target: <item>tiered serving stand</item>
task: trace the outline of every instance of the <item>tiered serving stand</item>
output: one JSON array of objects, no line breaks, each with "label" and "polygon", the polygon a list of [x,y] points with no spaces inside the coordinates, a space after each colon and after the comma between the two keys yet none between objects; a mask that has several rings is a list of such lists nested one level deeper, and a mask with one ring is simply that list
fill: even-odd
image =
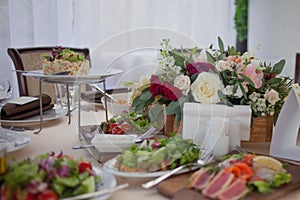
[{"label": "tiered serving stand", "polygon": [[[108,122],[108,117],[106,101],[107,99],[106,86],[105,82],[108,77],[114,76],[123,72],[119,69],[110,68],[112,69],[107,69],[104,73],[100,73],[95,71],[91,71],[88,75],[79,75],[75,76],[65,75],[48,75],[44,74],[42,70],[26,71],[22,75],[37,78],[39,81],[39,95],[41,101],[42,98],[42,83],[45,82],[56,84],[65,84],[67,87],[67,100],[68,110],[67,114],[69,118],[69,125],[71,122],[71,112],[69,98],[69,85],[78,85],[79,90],[79,94],[81,93],[81,86],[89,84],[102,83],[103,85],[103,93],[105,100],[105,117]],[[96,129],[93,129],[93,127],[81,127],[81,95],[78,96],[78,127],[79,137],[83,145],[87,145],[91,144],[91,140],[96,133]],[[42,101],[40,103],[40,118],[39,129],[33,133],[37,134],[40,133],[43,128],[43,118]],[[90,154],[97,160],[100,161],[100,153],[93,147],[87,149]]]}]

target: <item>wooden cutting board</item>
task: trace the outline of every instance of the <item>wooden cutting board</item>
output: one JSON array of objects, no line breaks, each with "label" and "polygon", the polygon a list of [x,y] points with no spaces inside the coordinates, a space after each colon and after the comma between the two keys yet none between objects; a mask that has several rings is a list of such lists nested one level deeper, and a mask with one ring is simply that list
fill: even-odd
[{"label": "wooden cutting board", "polygon": [[[190,189],[186,189],[186,184],[187,186],[188,179],[192,173],[190,173],[179,175],[166,180],[160,183],[157,187],[158,192],[163,195],[173,200],[180,200],[184,199],[195,200],[206,200],[209,198],[204,197],[201,193],[195,190]],[[260,199],[269,200],[273,200],[278,198],[290,192],[299,188],[300,186],[300,166],[295,165],[291,164],[288,164],[287,168],[286,168],[288,172],[292,174],[292,180],[290,183],[280,187],[280,188],[272,190],[271,192],[266,195],[256,192],[252,192],[246,196],[245,200],[256,200]]]}]

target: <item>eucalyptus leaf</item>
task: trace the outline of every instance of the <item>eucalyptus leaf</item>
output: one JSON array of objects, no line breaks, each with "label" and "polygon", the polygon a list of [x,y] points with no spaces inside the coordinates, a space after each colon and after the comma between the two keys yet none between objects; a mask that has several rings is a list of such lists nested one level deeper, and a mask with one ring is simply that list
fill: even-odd
[{"label": "eucalyptus leaf", "polygon": [[240,83],[238,83],[243,95],[245,99],[248,99],[246,92],[242,84]]},{"label": "eucalyptus leaf", "polygon": [[282,71],[285,64],[285,60],[283,60],[285,59],[281,60],[277,63],[274,65],[272,72],[275,74],[280,74]]},{"label": "eucalyptus leaf", "polygon": [[143,101],[143,100],[146,101],[152,98],[152,95],[149,90],[144,90],[141,94],[139,98],[139,99]]},{"label": "eucalyptus leaf", "polygon": [[160,119],[164,113],[163,110],[162,106],[160,104],[156,104],[156,105],[152,107],[149,111],[149,117],[151,121],[151,122],[155,122],[159,120],[157,119]]},{"label": "eucalyptus leaf", "polygon": [[280,83],[282,79],[280,78],[273,78],[269,80],[268,79],[268,84],[271,84],[269,85],[273,84]]},{"label": "eucalyptus leaf", "polygon": [[255,85],[251,79],[247,76],[243,74],[240,73],[239,75],[245,80],[253,87],[255,87]]},{"label": "eucalyptus leaf", "polygon": [[218,38],[218,43],[221,54],[225,53],[224,52],[224,44],[221,38],[219,36]]},{"label": "eucalyptus leaf", "polygon": [[170,55],[174,57],[175,61],[175,65],[179,66],[183,68],[185,68],[186,64],[193,62],[193,60],[183,55],[182,55],[175,51],[170,51],[170,53],[169,51]]},{"label": "eucalyptus leaf", "polygon": [[213,64],[216,60],[215,59],[207,50],[206,53],[208,62]]}]

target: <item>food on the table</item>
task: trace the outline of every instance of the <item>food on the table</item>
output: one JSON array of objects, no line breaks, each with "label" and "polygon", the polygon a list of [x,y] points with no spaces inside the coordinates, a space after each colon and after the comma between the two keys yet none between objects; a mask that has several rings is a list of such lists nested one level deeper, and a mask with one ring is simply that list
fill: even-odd
[{"label": "food on the table", "polygon": [[61,72],[65,72],[69,71],[69,75],[85,75],[89,73],[90,68],[89,61],[84,58],[84,56],[74,51],[67,48],[63,49],[62,47],[58,46],[58,47],[53,49],[50,53],[50,55],[46,54],[43,55],[44,60],[43,61],[43,70],[44,74],[56,74]]},{"label": "food on the table", "polygon": [[91,163],[81,160],[83,159],[76,160],[71,157],[61,154],[56,155],[53,153],[39,155],[33,159],[26,159],[22,161],[15,161],[9,166],[6,174],[0,178],[2,182],[0,199],[6,200],[13,199],[17,200],[22,199],[41,199],[45,200],[49,199],[53,200],[61,198],[70,197],[96,191],[96,185],[100,180],[100,178],[93,169]]},{"label": "food on the table", "polygon": [[276,188],[291,181],[291,174],[286,171],[283,164],[280,161],[268,156],[263,156],[245,153],[247,154],[235,154],[224,157],[222,162],[207,166],[197,171],[191,175],[187,188],[192,188],[201,192],[205,196],[214,199],[225,200],[223,199],[237,200],[243,198],[251,191],[256,190],[261,193],[266,193],[270,192],[272,188]]},{"label": "food on the table", "polygon": [[175,168],[181,165],[188,163],[194,162],[198,159],[199,153],[199,149],[195,146],[191,140],[183,140],[181,136],[175,134],[169,138],[153,138],[146,140],[141,144],[136,146],[132,146],[129,150],[125,151],[121,154],[116,157],[116,162],[114,166],[117,170],[125,172],[146,172],[161,171]]},{"label": "food on the table", "polygon": [[100,126],[101,130],[99,130],[107,134],[122,134],[126,133],[135,134],[140,134],[146,131],[150,128],[151,124],[149,119],[145,116],[141,114],[134,112],[130,113],[124,113],[120,115],[113,117],[107,122],[101,122]]}]

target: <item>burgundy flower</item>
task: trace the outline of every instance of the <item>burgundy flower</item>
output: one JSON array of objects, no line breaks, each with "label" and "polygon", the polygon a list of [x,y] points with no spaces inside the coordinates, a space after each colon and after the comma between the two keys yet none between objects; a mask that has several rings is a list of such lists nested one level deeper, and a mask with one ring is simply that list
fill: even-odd
[{"label": "burgundy flower", "polygon": [[163,86],[159,79],[158,80],[158,76],[154,75],[152,75],[150,79],[150,83],[151,82],[149,90],[153,97],[156,97],[158,95],[163,94]]},{"label": "burgundy flower", "polygon": [[168,82],[165,82],[164,84],[163,91],[163,95],[165,99],[173,101],[177,101],[182,95],[182,93],[180,89],[176,87],[175,87]]},{"label": "burgundy flower", "polygon": [[275,78],[276,75],[273,73],[271,73],[267,75],[266,79],[269,80],[273,78]]},{"label": "burgundy flower", "polygon": [[196,73],[208,72],[210,70],[215,70],[215,69],[214,65],[210,64],[211,63],[200,62],[196,62],[194,63],[189,63],[187,66],[187,70],[190,76],[191,76]]},{"label": "burgundy flower", "polygon": [[153,95],[151,96],[155,97],[163,93],[163,86],[161,84],[151,83],[150,87],[149,88],[149,92]]}]

